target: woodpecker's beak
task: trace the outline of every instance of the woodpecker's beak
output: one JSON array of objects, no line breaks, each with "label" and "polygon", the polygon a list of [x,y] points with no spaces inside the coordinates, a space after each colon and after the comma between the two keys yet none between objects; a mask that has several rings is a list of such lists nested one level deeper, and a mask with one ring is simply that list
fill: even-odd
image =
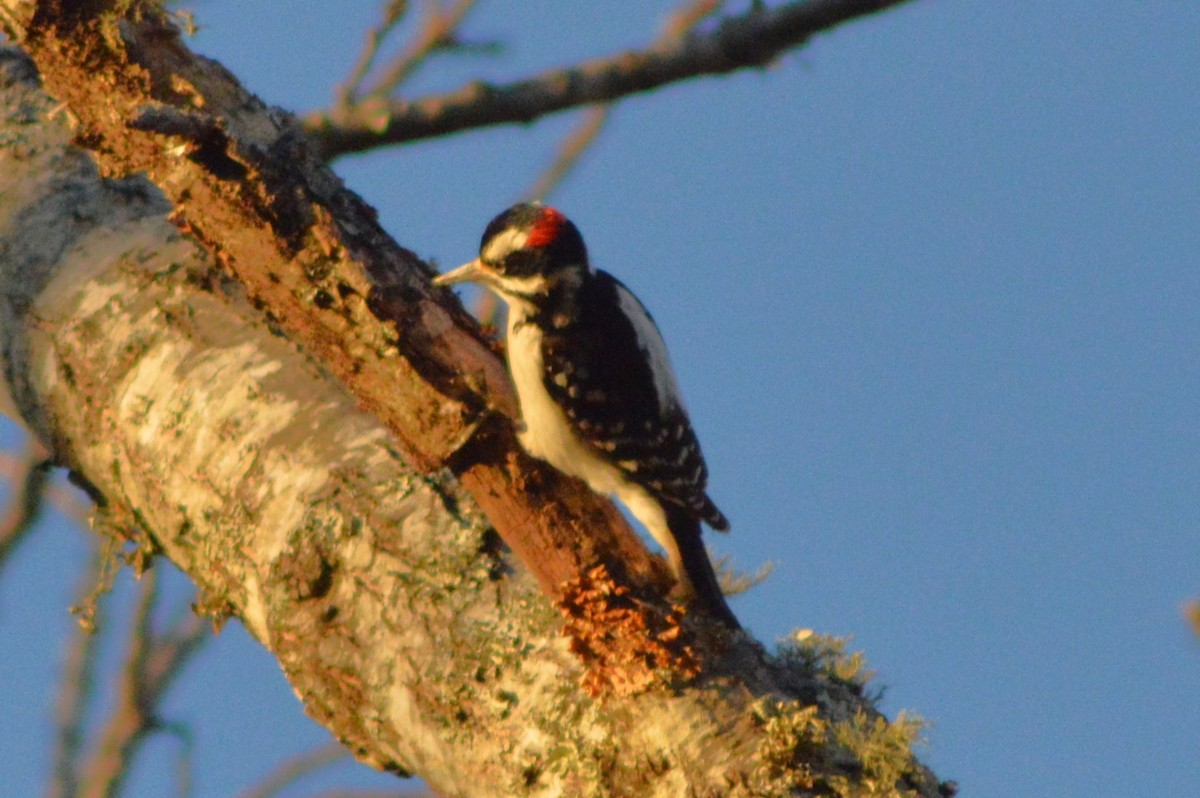
[{"label": "woodpecker's beak", "polygon": [[485,268],[480,259],[476,259],[439,276],[433,279],[433,284],[439,286],[446,286],[451,284],[472,281],[479,281],[486,275]]}]

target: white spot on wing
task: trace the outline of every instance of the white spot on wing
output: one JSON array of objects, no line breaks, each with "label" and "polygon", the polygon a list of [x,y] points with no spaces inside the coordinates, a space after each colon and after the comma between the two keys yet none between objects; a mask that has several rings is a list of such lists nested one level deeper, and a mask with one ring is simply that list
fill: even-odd
[{"label": "white spot on wing", "polygon": [[615,288],[621,310],[630,319],[636,335],[639,347],[648,359],[651,367],[660,411],[665,415],[667,411],[675,407],[683,409],[684,405],[662,336],[648,313],[637,298],[622,285],[616,284]]}]

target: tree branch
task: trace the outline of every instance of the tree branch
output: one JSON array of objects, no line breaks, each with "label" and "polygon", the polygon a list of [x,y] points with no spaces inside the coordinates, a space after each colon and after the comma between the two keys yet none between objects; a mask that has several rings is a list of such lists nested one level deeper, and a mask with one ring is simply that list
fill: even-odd
[{"label": "tree branch", "polygon": [[[1,196],[0,342],[10,393],[28,424],[112,506],[126,508],[160,548],[198,584],[206,612],[236,616],[275,655],[312,716],[329,727],[360,759],[392,771],[417,771],[446,794],[701,794],[747,796],[792,791],[937,795],[937,781],[911,757],[912,724],[887,725],[855,683],[790,652],[773,659],[752,641],[685,625],[653,589],[649,559],[634,537],[628,551],[594,499],[521,457],[497,408],[505,403],[504,373],[463,312],[430,292],[428,269],[380,232],[371,213],[311,156],[284,117],[262,106],[217,65],[191,55],[150,6],[137,7],[138,19],[88,15],[67,1],[42,3],[33,19],[24,0],[0,0],[76,127],[46,121],[53,103],[0,78],[7,164]],[[570,611],[571,640],[562,640],[562,620],[517,563],[487,535],[479,505],[548,592]],[[145,173],[167,193],[175,208],[138,178],[100,181],[88,161],[64,145],[68,138],[88,144],[106,174]],[[166,213],[210,251],[212,260],[163,221]],[[160,107],[162,124],[134,125],[146,107]],[[471,494],[455,492],[451,473],[458,473]],[[603,571],[634,564],[615,580]]]},{"label": "tree branch", "polygon": [[408,0],[386,0],[380,22],[368,30],[365,43],[349,75],[337,88],[335,93],[338,106],[352,104],[359,99],[363,82],[372,69],[383,42],[404,18],[408,11]]},{"label": "tree branch", "polygon": [[[95,691],[94,673],[96,665],[97,623],[94,619],[89,627],[81,623],[69,633],[67,650],[62,673],[55,695],[54,719],[56,729],[52,771],[46,792],[47,798],[76,798],[79,791],[79,775],[77,770],[80,750],[85,737],[84,725],[86,713]],[[77,607],[93,599],[93,591],[104,567],[106,548],[99,540],[92,539],[93,550],[87,566],[81,573],[76,589]]]},{"label": "tree branch", "polygon": [[280,764],[258,784],[247,790],[242,792],[240,798],[275,798],[302,778],[320,769],[348,758],[348,752],[344,746],[335,742],[325,744],[288,759]]},{"label": "tree branch", "polygon": [[[81,529],[86,528],[92,507],[91,503],[84,500],[81,493],[68,484],[57,483],[48,478],[44,488],[43,503],[48,504],[60,513],[78,524]],[[9,452],[0,452],[0,476],[12,480],[18,480],[28,465],[25,458],[20,458]]]},{"label": "tree branch", "polygon": [[581,106],[605,103],[698,76],[723,74],[742,69],[764,67],[787,51],[804,45],[813,35],[859,17],[901,4],[909,0],[797,0],[771,9],[755,4],[745,13],[725,19],[709,32],[691,35],[641,51],[629,51],[564,69],[555,69],[527,79],[499,86],[476,82],[455,92],[408,101],[397,98],[385,104],[377,101],[305,114],[302,120],[326,159],[366,150],[500,124],[529,123],[545,115]]},{"label": "tree branch", "polygon": [[13,493],[9,508],[0,519],[0,574],[12,554],[29,533],[40,516],[43,506],[49,474],[52,464],[48,457],[49,453],[41,443],[31,438],[22,462],[13,477]]},{"label": "tree branch", "polygon": [[[322,362],[368,410],[387,424],[405,457],[425,474],[449,468],[552,598],[598,562],[651,606],[662,593],[663,572],[615,508],[579,483],[528,457],[518,448],[509,418],[515,415],[515,403],[503,363],[450,292],[430,286],[431,269],[385,234],[372,211],[317,160],[288,116],[264,106],[215,63],[192,56],[166,21],[150,13],[118,27],[119,49],[108,52],[103,23],[65,13],[59,19],[43,9],[44,27],[26,25],[11,34],[27,40],[48,88],[71,108],[106,170],[121,174],[145,173],[161,185],[175,205],[172,218],[178,226],[216,252],[223,267],[277,325]],[[89,87],[102,63],[115,78],[101,104]],[[2,0],[1,8],[29,8],[22,0]],[[456,486],[443,486],[455,502]]]},{"label": "tree branch", "polygon": [[125,666],[120,676],[116,702],[105,723],[92,755],[84,771],[85,776],[81,788],[82,798],[100,798],[120,794],[131,765],[145,738],[156,732],[168,732],[180,737],[184,746],[182,784],[189,782],[186,763],[190,747],[190,733],[180,725],[166,722],[158,715],[164,695],[192,657],[211,636],[204,621],[195,615],[187,615],[162,634],[155,631],[152,620],[160,599],[157,570],[150,570],[143,575],[138,586],[138,597],[132,609],[132,628],[128,642]]}]

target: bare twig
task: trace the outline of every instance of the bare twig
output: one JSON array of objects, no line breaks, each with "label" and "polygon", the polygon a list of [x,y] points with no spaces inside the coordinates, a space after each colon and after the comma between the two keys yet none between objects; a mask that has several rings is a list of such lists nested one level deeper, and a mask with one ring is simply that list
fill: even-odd
[{"label": "bare twig", "polygon": [[681,4],[668,15],[667,21],[655,44],[662,45],[691,32],[699,23],[721,10],[724,5],[724,0],[691,0],[691,2]]},{"label": "bare twig", "polygon": [[[90,502],[81,501],[80,492],[68,485],[60,484],[47,480],[44,489],[43,500],[63,514],[75,521],[82,527],[86,527],[91,506]],[[18,482],[28,465],[27,460],[6,452],[0,452],[0,476]]]},{"label": "bare twig", "polygon": [[192,762],[194,747],[194,739],[191,729],[186,724],[174,722],[161,722],[158,727],[158,731],[176,738],[180,744],[180,750],[177,758],[176,773],[177,795],[181,798],[190,798],[193,792]]},{"label": "bare twig", "polygon": [[383,9],[383,17],[377,25],[368,31],[366,42],[350,74],[337,90],[337,103],[341,106],[351,105],[357,101],[361,93],[362,84],[372,68],[380,47],[387,37],[403,19],[408,9],[407,0],[388,0]]},{"label": "bare twig", "polygon": [[[596,140],[607,121],[613,105],[608,103],[588,109],[583,115],[583,119],[564,137],[560,144],[554,161],[545,169],[526,193],[528,199],[544,198],[562,182]],[[724,0],[692,0],[674,10],[669,16],[666,24],[655,42],[655,46],[664,46],[690,32],[702,21],[718,11],[724,4]]]},{"label": "bare twig", "polygon": [[[62,675],[55,699],[55,722],[56,730],[52,772],[47,792],[48,798],[74,798],[78,793],[78,775],[76,767],[83,738],[83,719],[94,690],[95,653],[98,637],[95,633],[97,621],[93,620],[91,630],[80,623],[71,633]],[[108,555],[106,548],[97,539],[93,544],[93,553],[88,565],[79,576],[76,591],[78,605],[85,602],[92,593]]]},{"label": "bare twig", "polygon": [[709,32],[691,35],[645,51],[630,51],[569,68],[553,70],[500,87],[477,82],[452,93],[410,101],[393,100],[384,108],[359,106],[308,113],[303,125],[315,136],[325,158],[493,125],[530,122],[542,116],[570,108],[612,101],[696,76],[722,74],[741,69],[766,66],[786,51],[804,45],[812,35],[859,17],[898,5],[909,0],[797,0],[771,9],[755,4],[745,13],[727,18]]},{"label": "bare twig", "polygon": [[145,734],[150,721],[146,714],[147,705],[141,692],[145,660],[151,641],[150,618],[158,596],[157,571],[151,571],[140,583],[139,597],[134,610],[134,619],[126,665],[122,676],[117,704],[105,725],[100,741],[85,770],[86,775],[82,787],[82,795],[86,798],[96,798],[118,794],[129,767],[138,738]]},{"label": "bare twig", "polygon": [[1184,604],[1182,610],[1185,620],[1187,620],[1195,634],[1200,638],[1200,600],[1192,600]]},{"label": "bare twig", "polygon": [[474,7],[476,0],[455,0],[449,8],[440,0],[427,0],[425,20],[421,29],[397,57],[391,61],[381,77],[365,93],[371,97],[387,98],[436,52],[453,48],[457,43],[457,33],[466,16]]},{"label": "bare twig", "polygon": [[52,464],[44,447],[31,437],[21,463],[12,476],[13,498],[7,512],[0,519],[0,572],[16,547],[28,536],[41,513],[49,474]]},{"label": "bare twig", "polygon": [[301,753],[284,761],[274,768],[261,782],[242,792],[239,798],[274,798],[285,789],[309,774],[344,759],[349,755],[347,749],[339,743],[331,742]]},{"label": "bare twig", "polygon": [[[140,745],[149,734],[158,731],[170,732],[183,741],[185,762],[190,753],[190,736],[181,725],[162,722],[158,716],[158,706],[163,696],[189,659],[209,637],[207,625],[195,616],[187,616],[162,635],[154,633],[152,618],[159,601],[158,572],[152,569],[141,578],[125,667],[120,678],[117,703],[100,734],[99,741],[86,767],[82,795],[86,798],[98,798],[118,794]],[[182,787],[187,788],[190,781],[189,771],[185,763],[181,779]]]},{"label": "bare twig", "polygon": [[584,154],[594,143],[606,123],[613,108],[612,104],[608,103],[587,109],[578,123],[564,137],[559,145],[554,159],[541,173],[525,194],[526,199],[546,198],[578,164]]}]

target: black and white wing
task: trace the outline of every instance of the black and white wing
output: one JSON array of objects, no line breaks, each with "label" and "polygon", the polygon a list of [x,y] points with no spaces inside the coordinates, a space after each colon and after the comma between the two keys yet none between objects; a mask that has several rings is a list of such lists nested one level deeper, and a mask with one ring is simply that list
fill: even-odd
[{"label": "black and white wing", "polygon": [[729,524],[705,492],[708,469],[685,409],[661,334],[641,302],[623,285],[609,274],[598,270],[582,289],[569,323],[556,326],[552,317],[544,327],[542,350],[545,389],[563,410],[579,436],[600,457],[663,502],[686,508],[714,529],[725,530]]}]

